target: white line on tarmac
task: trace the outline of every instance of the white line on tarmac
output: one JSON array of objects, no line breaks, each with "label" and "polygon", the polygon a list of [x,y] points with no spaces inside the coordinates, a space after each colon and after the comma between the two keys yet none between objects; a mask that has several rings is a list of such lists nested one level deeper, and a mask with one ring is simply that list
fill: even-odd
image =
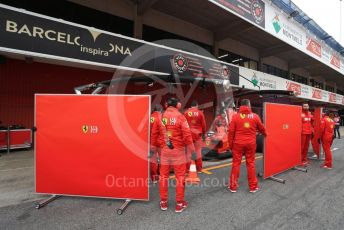
[{"label": "white line on tarmac", "polygon": [[33,168],[35,167],[23,167],[21,168],[16,168],[12,169],[0,170],[0,172],[4,172],[8,171],[19,170]]},{"label": "white line on tarmac", "polygon": [[334,148],[330,151],[335,151],[339,149],[340,148]]}]

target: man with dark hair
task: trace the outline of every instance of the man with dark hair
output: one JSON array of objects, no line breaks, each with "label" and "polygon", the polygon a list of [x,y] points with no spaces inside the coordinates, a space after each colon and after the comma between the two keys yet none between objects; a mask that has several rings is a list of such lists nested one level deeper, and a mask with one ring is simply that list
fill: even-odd
[{"label": "man with dark hair", "polygon": [[216,127],[219,126],[223,126],[227,132],[228,127],[228,123],[226,117],[227,117],[226,112],[224,109],[221,109],[215,119],[213,123],[212,128],[215,132],[216,131]]},{"label": "man with dark hair", "polygon": [[335,112],[333,120],[335,122],[334,137],[335,138],[337,138],[337,133],[338,135],[338,139],[342,138],[341,137],[340,132],[339,128],[340,130],[340,117],[337,112],[336,114]]},{"label": "man with dark hair", "polygon": [[[159,128],[159,124],[161,124],[161,118],[163,109],[161,105],[160,104],[156,104],[153,109],[153,114],[152,112],[150,120],[151,140],[150,165],[150,176],[153,183],[157,183],[158,181],[159,175],[158,168],[159,170],[158,160],[160,156],[161,148],[164,142],[163,130]],[[160,138],[155,138],[155,136],[157,136]],[[153,140],[155,141],[153,144]]]},{"label": "man with dark hair", "polygon": [[[206,126],[205,117],[202,111],[198,109],[198,102],[194,100],[194,101],[191,102],[191,108],[185,111],[184,115],[186,118],[190,127],[194,144],[197,156],[197,158],[195,162],[196,164],[196,168],[197,172],[201,172],[202,170],[202,157],[201,153],[202,143],[202,136],[204,136],[206,132]],[[188,162],[186,165],[186,171],[188,174],[190,166],[191,152],[188,152],[187,157]]]},{"label": "man with dark hair", "polygon": [[302,113],[301,117],[302,121],[301,143],[301,152],[302,164],[303,166],[307,166],[308,162],[307,158],[309,146],[311,140],[313,136],[313,116],[309,110],[309,104],[306,102],[304,102],[302,106]]},{"label": "man with dark hair", "polygon": [[[175,210],[178,213],[182,212],[187,206],[189,204],[184,200],[185,186],[186,160],[185,159],[185,146],[194,156],[195,149],[193,143],[191,131],[187,121],[183,114],[182,114],[177,110],[182,106],[178,99],[174,98],[169,98],[167,102],[168,107],[162,116],[162,124],[159,125],[164,129],[164,136],[169,141],[165,141],[162,147],[160,162],[160,179],[159,183],[160,197],[161,198],[160,205],[161,210],[167,210],[168,206],[168,181],[170,173],[170,169],[173,168],[177,184],[176,185],[176,200],[177,202]],[[155,135],[153,142],[158,138]]]},{"label": "man with dark hair", "polygon": [[238,185],[238,180],[240,172],[240,166],[242,159],[243,153],[245,156],[248,176],[249,190],[252,194],[259,190],[257,177],[256,176],[255,162],[256,144],[256,133],[257,131],[265,136],[267,135],[264,126],[261,121],[258,115],[252,112],[250,102],[247,98],[241,101],[241,105],[238,113],[234,115],[230,124],[228,135],[229,148],[232,150],[233,159],[232,170],[231,170],[229,190],[234,193],[237,191]]},{"label": "man with dark hair", "polygon": [[321,132],[320,137],[318,141],[320,144],[320,140],[321,141],[325,155],[325,161],[322,167],[328,169],[332,169],[332,156],[331,147],[333,140],[335,122],[329,117],[329,113],[328,111],[324,111],[324,116],[321,121]]}]

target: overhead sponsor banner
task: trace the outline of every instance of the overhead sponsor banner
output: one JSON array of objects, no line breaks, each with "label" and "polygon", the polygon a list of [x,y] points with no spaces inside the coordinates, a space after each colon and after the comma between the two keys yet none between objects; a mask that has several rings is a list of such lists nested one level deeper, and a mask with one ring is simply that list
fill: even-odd
[{"label": "overhead sponsor banner", "polygon": [[290,91],[293,91],[294,92],[296,96],[300,96],[302,91],[301,90],[301,84],[295,82],[289,81],[285,81],[287,82],[286,89]]},{"label": "overhead sponsor banner", "polygon": [[340,63],[343,58],[338,56],[333,50],[328,47],[325,43],[321,43],[315,36],[309,33],[299,24],[295,21],[288,17],[277,8],[271,5],[267,5],[266,10],[266,31],[303,52],[308,54],[314,58],[322,62],[332,68],[344,74],[344,68],[340,68]]},{"label": "overhead sponsor banner", "polygon": [[265,28],[265,3],[261,0],[214,0],[210,1],[213,2],[217,4],[226,9],[236,13],[242,17],[263,28]]},{"label": "overhead sponsor banner", "polygon": [[265,139],[264,148],[264,178],[267,178],[283,172],[296,166],[301,164],[301,140],[300,136],[301,130],[301,116],[302,108],[299,106],[265,103],[264,106],[264,123],[266,127],[268,135]]},{"label": "overhead sponsor banner", "polygon": [[[180,71],[189,71],[190,76],[206,77],[217,79],[224,79],[231,76],[234,84],[238,81],[236,74],[231,71],[237,68],[226,63],[218,61],[210,57],[206,57],[147,42],[80,25],[13,8],[0,4],[0,50],[7,50],[20,53],[27,55],[27,51],[33,56],[43,56],[49,58],[59,58],[65,61],[100,64],[115,68],[128,68],[151,71],[169,74],[176,68]],[[134,66],[143,54],[151,57],[149,62],[143,63],[139,66]],[[177,56],[186,60],[180,59],[176,60]]]},{"label": "overhead sponsor banner", "polygon": [[320,58],[322,57],[322,47],[316,40],[311,38],[312,37],[307,37],[307,45],[306,49]]},{"label": "overhead sponsor banner", "polygon": [[333,54],[332,54],[331,58],[331,62],[330,63],[334,66],[339,69],[341,65],[340,63],[340,59],[338,57]]},{"label": "overhead sponsor banner", "polygon": [[[208,0],[211,2],[241,17],[249,20],[252,24],[257,25],[262,29],[308,55],[341,73],[344,74],[344,57],[331,49],[328,45],[323,42],[320,42],[314,35],[309,33],[304,27],[289,17],[277,7],[272,4],[268,1],[240,0]],[[252,15],[248,11],[248,6],[254,3],[260,5],[264,4],[264,25],[257,23]],[[247,8],[243,7],[244,4]]]},{"label": "overhead sponsor banner", "polygon": [[134,40],[130,40],[120,37],[115,37],[90,28],[87,29],[62,22],[47,19],[3,8],[0,7],[0,46],[2,47],[39,53],[77,59],[88,61],[99,62],[113,65],[117,65],[123,61],[127,57],[132,57],[133,51],[143,44]]},{"label": "overhead sponsor banner", "polygon": [[306,98],[311,98],[312,94],[311,96],[312,91],[310,86],[302,84],[301,87],[301,97]]},{"label": "overhead sponsor banner", "polygon": [[314,88],[312,90],[312,99],[317,99],[321,100],[322,98],[322,90]]},{"label": "overhead sponsor banner", "polygon": [[239,72],[242,77],[239,80],[239,86],[249,89],[258,90],[287,90],[295,92],[295,96],[306,99],[320,101],[337,104],[343,105],[343,96],[338,94],[331,93],[323,90],[306,85],[296,82],[278,77],[258,71],[241,67],[240,66]]},{"label": "overhead sponsor banner", "polygon": [[240,75],[244,76],[246,78],[240,78],[239,81],[239,85],[240,87],[244,87],[250,89],[254,89],[258,90],[259,88],[262,90],[285,90],[285,79],[279,78],[269,74],[264,73],[250,69],[240,67]]},{"label": "overhead sponsor banner", "polygon": [[329,102],[329,92],[327,91],[322,90],[322,101],[327,102]]},{"label": "overhead sponsor banner", "polygon": [[128,199],[149,200],[149,168],[148,164],[150,96],[92,95],[35,95],[35,126],[37,127],[35,156],[36,178],[36,192],[46,194]]},{"label": "overhead sponsor banner", "polygon": [[337,103],[336,94],[334,93],[329,93],[329,102],[333,103]]},{"label": "overhead sponsor banner", "polygon": [[282,14],[280,10],[275,9],[270,6],[266,8],[266,30],[270,33],[274,35],[282,40],[295,47],[301,49],[305,46],[306,41],[306,34],[301,28],[293,26],[287,18]]},{"label": "overhead sponsor banner", "polygon": [[[160,53],[158,58],[155,61],[155,65],[159,67],[160,71],[167,72],[173,72],[181,76],[190,76],[196,78],[220,79],[225,80],[229,80],[232,85],[239,85],[239,67],[219,62],[210,61],[210,60],[187,54],[183,53],[177,53],[173,51],[167,50],[159,50]],[[171,61],[166,63],[166,59]],[[160,54],[163,52],[163,55]]]},{"label": "overhead sponsor banner", "polygon": [[343,102],[344,97],[342,95],[336,94],[336,104],[343,104],[344,106],[344,100]]}]

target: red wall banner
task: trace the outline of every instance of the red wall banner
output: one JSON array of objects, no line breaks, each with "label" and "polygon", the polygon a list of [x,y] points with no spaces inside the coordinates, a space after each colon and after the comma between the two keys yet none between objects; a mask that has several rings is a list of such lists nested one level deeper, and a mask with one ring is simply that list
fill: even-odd
[{"label": "red wall banner", "polygon": [[265,139],[264,152],[264,179],[283,172],[296,166],[301,164],[301,110],[302,110],[300,106],[286,105],[281,104],[265,103],[264,106],[264,120],[268,135]]},{"label": "red wall banner", "polygon": [[36,192],[46,194],[99,197],[106,198],[117,198],[143,200],[149,200],[149,189],[148,185],[149,169],[147,160],[149,148],[149,128],[150,96],[90,95],[35,95],[36,128],[37,126],[35,155],[36,165]]}]

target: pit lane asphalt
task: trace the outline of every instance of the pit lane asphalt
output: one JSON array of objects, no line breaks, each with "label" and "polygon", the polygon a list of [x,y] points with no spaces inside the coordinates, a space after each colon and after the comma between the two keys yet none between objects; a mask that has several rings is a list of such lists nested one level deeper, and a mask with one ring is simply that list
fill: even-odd
[{"label": "pit lane asphalt", "polygon": [[[115,211],[124,202],[119,200],[63,197],[38,210],[34,208],[37,200],[41,200],[47,196],[34,195],[34,182],[33,155],[32,151],[21,151],[0,157],[0,229],[178,229],[289,229],[344,229],[344,141],[341,139],[334,142],[333,148],[339,148],[333,152],[334,162],[334,169],[328,170],[320,168],[321,162],[312,160],[307,173],[291,170],[277,176],[286,180],[286,184],[282,184],[269,180],[260,180],[261,190],[253,195],[248,192],[246,173],[246,167],[242,164],[239,191],[234,194],[227,191],[224,186],[228,179],[229,166],[211,170],[212,175],[201,174],[202,184],[198,186],[189,186],[186,190],[186,199],[189,203],[189,207],[182,213],[178,214],[174,212],[174,189],[170,190],[169,210],[163,212],[159,210],[158,185],[152,185],[149,202],[133,202],[122,216],[118,216]],[[229,162],[209,162],[206,167],[211,167]],[[261,169],[262,161],[257,159],[257,168]]]}]

